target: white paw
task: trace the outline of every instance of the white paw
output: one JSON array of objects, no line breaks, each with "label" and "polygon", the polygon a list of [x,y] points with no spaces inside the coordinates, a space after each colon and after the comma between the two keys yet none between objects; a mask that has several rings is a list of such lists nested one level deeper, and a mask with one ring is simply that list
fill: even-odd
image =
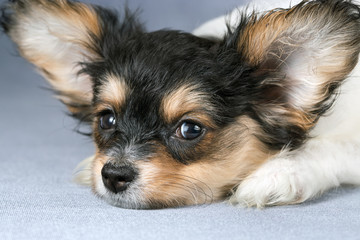
[{"label": "white paw", "polygon": [[305,184],[302,184],[301,179],[302,175],[298,170],[294,161],[283,159],[275,159],[266,163],[244,180],[243,180],[234,193],[230,200],[231,203],[249,207],[256,207],[260,208],[267,206],[290,204],[294,204],[302,202],[306,199],[304,193]]}]

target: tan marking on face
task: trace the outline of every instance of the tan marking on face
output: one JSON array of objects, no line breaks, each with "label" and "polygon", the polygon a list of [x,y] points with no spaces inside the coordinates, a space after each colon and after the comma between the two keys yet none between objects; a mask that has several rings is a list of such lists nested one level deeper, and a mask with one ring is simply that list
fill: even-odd
[{"label": "tan marking on face", "polygon": [[231,189],[235,187],[245,178],[254,171],[265,161],[274,154],[266,149],[260,141],[256,139],[254,135],[259,129],[255,122],[245,117],[240,119],[236,124],[222,131],[215,136],[216,140],[208,146],[208,150],[216,149],[209,154],[186,165],[180,163],[175,160],[165,151],[158,152],[156,157],[147,162],[140,162],[136,164],[140,170],[140,175],[144,193],[149,204],[153,204],[164,207],[209,203],[216,201],[222,200],[230,193]]},{"label": "tan marking on face", "polygon": [[108,156],[105,155],[99,152],[98,148],[94,156],[93,161],[91,167],[92,171],[91,172],[91,179],[92,185],[91,183],[92,191],[96,194],[102,196],[106,195],[105,194],[105,187],[103,184],[102,178],[101,171],[104,165],[108,160]]},{"label": "tan marking on face", "polygon": [[175,90],[164,97],[162,101],[161,108],[161,112],[166,122],[171,123],[178,120],[187,113],[187,117],[198,119],[202,123],[212,128],[214,125],[213,121],[205,114],[205,111],[211,111],[212,107],[208,102],[208,96],[204,93],[202,93],[196,90],[197,86],[184,85]]},{"label": "tan marking on face", "polygon": [[[138,196],[135,201],[140,201],[139,206],[143,206],[152,208],[167,207],[173,207],[187,205],[209,203],[225,199],[232,189],[259,167],[263,163],[275,153],[268,150],[255,136],[261,134],[259,126],[252,120],[246,117],[240,117],[238,121],[231,126],[209,136],[212,140],[206,139],[203,148],[207,148],[208,154],[202,155],[201,159],[195,159],[187,165],[183,164],[172,158],[164,146],[158,145],[157,151],[146,161],[139,160],[134,162],[135,168],[139,170],[139,176],[135,183],[135,187],[128,192],[128,201],[134,194]],[[104,164],[108,161],[109,158],[98,152],[95,156],[92,166],[92,185],[94,193],[106,199],[109,197],[107,191],[102,183],[101,170]],[[121,202],[117,205],[121,206]]]},{"label": "tan marking on face", "polygon": [[119,78],[112,74],[110,74],[106,77],[106,80],[102,86],[101,87],[99,93],[99,99],[106,104],[108,104],[113,107],[117,110],[120,110],[124,103],[125,103],[126,97],[129,91],[128,87],[123,79]]}]

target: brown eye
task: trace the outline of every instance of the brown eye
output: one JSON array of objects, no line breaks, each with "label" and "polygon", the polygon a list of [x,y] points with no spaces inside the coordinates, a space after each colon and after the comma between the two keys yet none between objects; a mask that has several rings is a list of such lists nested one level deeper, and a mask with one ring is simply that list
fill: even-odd
[{"label": "brown eye", "polygon": [[199,125],[195,123],[186,121],[179,126],[176,132],[178,137],[188,140],[192,140],[201,136],[202,132],[203,132],[203,128]]},{"label": "brown eye", "polygon": [[116,119],[114,114],[112,113],[108,113],[104,114],[104,115],[100,117],[100,127],[105,130],[111,129],[115,126],[116,122]]}]

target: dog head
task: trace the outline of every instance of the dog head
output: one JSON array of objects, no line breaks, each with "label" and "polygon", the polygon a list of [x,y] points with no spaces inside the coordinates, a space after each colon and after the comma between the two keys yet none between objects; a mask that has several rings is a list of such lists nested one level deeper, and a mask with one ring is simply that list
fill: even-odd
[{"label": "dog head", "polygon": [[222,39],[208,39],[177,31],[146,32],[133,15],[128,13],[121,19],[113,12],[100,7],[64,0],[18,0],[8,4],[3,13],[2,26],[19,48],[20,53],[37,67],[57,92],[58,97],[75,117],[90,124],[93,130],[92,136],[96,145],[96,154],[91,160],[89,177],[93,191],[113,205],[128,208],[154,208],[206,203],[224,199],[239,183],[264,162],[285,148],[291,150],[301,147],[319,117],[331,107],[338,87],[356,64],[360,46],[359,31],[359,8],[346,1],[318,1],[304,2],[290,9],[279,9],[262,14],[242,15],[238,25]]}]

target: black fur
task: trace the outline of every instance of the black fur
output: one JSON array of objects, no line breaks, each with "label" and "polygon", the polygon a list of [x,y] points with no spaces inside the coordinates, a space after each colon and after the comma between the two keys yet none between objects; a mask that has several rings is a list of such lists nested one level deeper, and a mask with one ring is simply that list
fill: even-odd
[{"label": "black fur", "polygon": [[[176,127],[177,122],[172,126],[167,126],[158,114],[161,100],[167,93],[184,84],[197,85],[199,90],[211,96],[211,104],[217,110],[209,113],[220,129],[232,123],[241,115],[247,115],[259,121],[268,137],[261,140],[274,149],[280,149],[291,142],[294,146],[299,145],[305,138],[306,133],[300,131],[294,126],[283,127],[266,125],[254,110],[252,106],[262,94],[260,87],[261,83],[267,76],[257,77],[251,77],[256,68],[247,65],[242,56],[236,49],[237,38],[246,22],[245,18],[234,32],[229,32],[227,36],[221,40],[208,39],[200,38],[184,32],[164,30],[148,33],[135,15],[126,10],[123,18],[119,18],[117,12],[95,6],[102,28],[102,34],[99,40],[93,35],[93,42],[97,44],[92,47],[103,60],[98,62],[87,62],[79,63],[84,67],[79,74],[87,74],[92,77],[94,85],[94,105],[98,101],[97,94],[106,74],[112,73],[124,79],[126,83],[134,92],[121,113],[117,113],[118,124],[117,129],[121,129],[121,134],[103,135],[98,141],[100,149],[114,149],[114,145],[119,146],[126,146],[131,141],[138,143],[144,143],[155,139],[168,146],[173,157],[184,162],[200,154],[190,151],[194,143],[182,144],[172,140],[171,135]],[[80,105],[75,102],[70,106],[83,109],[82,113],[73,115],[84,122],[92,123],[94,116],[91,105]],[[1,25],[6,32],[12,23],[10,12],[4,7],[2,11]],[[57,92],[58,95],[67,96],[62,92]]]},{"label": "black fur", "polygon": [[[248,116],[257,121],[264,132],[257,137],[271,149],[279,150],[289,145],[292,149],[300,147],[307,137],[307,131],[293,124],[270,124],[261,117],[255,107],[262,102],[285,104],[281,100],[281,93],[277,93],[274,86],[264,86],[262,82],[273,73],[258,74],[258,66],[250,66],[246,61],[236,45],[243,28],[248,24],[249,18],[245,15],[235,31],[230,31],[222,40],[199,38],[187,32],[165,30],[148,33],[135,15],[126,10],[123,18],[119,18],[116,12],[94,5],[102,28],[101,36],[92,36],[94,45],[90,47],[101,57],[100,61],[78,63],[83,67],[79,74],[89,74],[93,80],[94,92],[93,106],[102,100],[98,98],[99,87],[104,83],[106,75],[110,73],[115,75],[124,80],[132,91],[123,108],[115,113],[117,118],[117,125],[114,132],[97,134],[96,142],[103,151],[112,151],[122,145],[119,151],[132,142],[139,145],[139,154],[144,155],[151,152],[154,146],[149,142],[158,141],[167,146],[169,153],[175,158],[184,163],[204,153],[190,150],[196,145],[196,141],[184,143],[180,143],[172,138],[174,131],[179,123],[176,121],[170,125],[166,124],[159,114],[161,101],[168,93],[185,84],[197,86],[197,91],[205,93],[209,96],[209,104],[215,108],[214,112],[203,109],[215,122],[218,128],[223,128],[234,122],[241,116]],[[73,116],[89,123],[95,121],[97,114],[92,112],[92,105],[79,105],[75,102],[72,107],[84,109],[81,113]],[[6,5],[2,8],[1,25],[6,33],[12,25],[11,11]],[[323,105],[319,104],[316,114],[320,115],[326,112],[330,105]],[[331,89],[329,96],[338,88],[335,84]],[[280,95],[274,99],[267,98],[274,93]],[[58,92],[59,96],[67,93]],[[21,4],[21,0],[16,3]],[[102,130],[94,129],[99,132]]]},{"label": "black fur", "polygon": [[[129,32],[120,32],[125,28],[123,23],[116,21],[113,14],[103,9],[98,8],[102,21],[106,24],[103,35],[97,50],[102,57],[102,61],[97,62],[81,63],[84,67],[82,72],[91,76],[94,83],[94,104],[102,100],[97,98],[98,91],[104,80],[104,76],[111,73],[124,80],[132,92],[121,112],[117,112],[117,134],[99,134],[103,137],[98,138],[99,148],[105,151],[112,150],[118,152],[120,146],[125,147],[132,142],[139,145],[146,144],[141,148],[144,152],[148,152],[154,147],[150,143],[148,147],[144,146],[153,141],[159,141],[168,147],[170,155],[184,163],[192,159],[198,159],[202,152],[191,151],[194,147],[196,141],[181,143],[171,138],[177,126],[177,120],[169,127],[159,115],[161,101],[166,94],[185,84],[197,86],[197,90],[211,96],[209,102],[216,110],[211,112],[204,109],[214,120],[219,128],[224,127],[235,121],[237,117],[243,114],[251,114],[251,106],[252,90],[257,83],[249,79],[252,70],[242,60],[241,56],[232,48],[227,47],[224,41],[217,41],[200,38],[184,32],[165,30],[147,33],[139,27],[130,28]],[[136,22],[128,22],[135,19],[128,19],[124,24],[137,26]]]},{"label": "black fur", "polygon": [[[17,43],[23,56],[36,65],[54,87],[54,90],[75,118],[91,126],[93,132],[90,133],[96,144],[96,153],[93,159],[89,158],[93,190],[113,204],[127,208],[152,208],[198,203],[198,195],[204,202],[224,199],[239,185],[242,179],[251,178],[251,175],[263,163],[283,149],[291,151],[300,148],[309,137],[308,134],[319,118],[330,109],[336,97],[338,88],[356,64],[360,50],[360,9],[349,0],[325,0],[304,1],[290,10],[276,9],[264,14],[243,14],[236,28],[229,27],[226,35],[220,39],[199,37],[181,31],[162,30],[149,33],[138,19],[136,12],[132,13],[126,7],[123,14],[94,5],[89,6],[69,0],[17,0],[9,1],[1,7],[0,26]],[[175,97],[183,97],[185,91],[175,96],[171,95],[185,85],[196,102],[184,113],[177,104],[185,104]],[[176,109],[165,109],[164,100],[174,100]],[[190,133],[197,137],[189,138],[181,135],[190,129]],[[198,127],[184,130],[181,126],[191,125]],[[313,31],[324,30],[324,32],[314,37]],[[303,20],[310,17],[312,25]],[[47,44],[42,52],[42,42]],[[39,38],[32,38],[34,32]],[[45,14],[39,19],[39,13]],[[103,186],[98,182],[102,178]],[[111,81],[119,81],[119,85]]]},{"label": "black fur", "polygon": [[[211,105],[215,107],[216,111],[207,113],[216,121],[218,127],[224,127],[234,122],[240,115],[246,115],[257,120],[263,127],[267,137],[257,136],[271,148],[278,150],[287,145],[295,148],[301,145],[306,138],[306,132],[296,126],[269,125],[259,117],[253,106],[265,95],[261,84],[268,75],[254,77],[254,72],[258,69],[248,65],[236,48],[237,39],[245,22],[239,25],[236,31],[230,32],[225,39],[219,40],[199,38],[184,32],[164,30],[150,33],[144,31],[134,18],[128,18],[123,22],[117,21],[115,15],[111,12],[101,8],[96,8],[105,24],[103,39],[97,41],[102,44],[98,46],[99,55],[103,56],[103,61],[97,62],[83,63],[83,72],[92,76],[95,94],[94,103],[100,99],[96,98],[98,89],[107,73],[112,73],[124,79],[127,85],[134,91],[122,114],[118,113],[118,118],[122,120],[118,126],[129,140],[134,139],[145,142],[151,139],[161,140],[172,149],[171,152],[174,157],[184,162],[188,159],[192,159],[193,155],[186,149],[181,150],[181,146],[172,146],[168,128],[158,116],[161,99],[169,92],[184,84],[189,84],[199,86],[199,91],[206,93],[211,97]],[[106,139],[108,145],[113,147],[113,142]],[[123,24],[135,27],[126,28]],[[114,139],[115,143],[122,140]],[[124,28],[130,30],[124,32]]]}]

